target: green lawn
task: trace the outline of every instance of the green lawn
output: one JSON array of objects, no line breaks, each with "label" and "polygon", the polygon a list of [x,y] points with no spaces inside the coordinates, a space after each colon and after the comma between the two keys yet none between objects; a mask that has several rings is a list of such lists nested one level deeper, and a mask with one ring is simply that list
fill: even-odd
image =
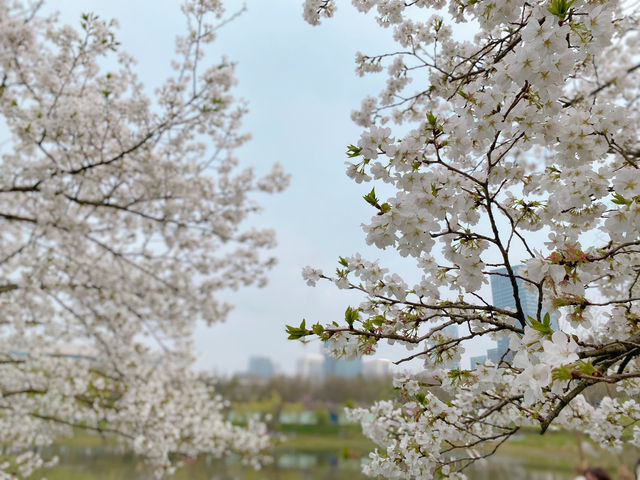
[{"label": "green lawn", "polygon": [[285,441],[277,445],[274,453],[294,451],[309,453],[334,453],[343,456],[356,457],[360,457],[364,456],[376,446],[372,442],[360,434],[350,434],[336,435],[303,433],[305,434],[288,434]]},{"label": "green lawn", "polygon": [[[638,450],[632,447],[626,447],[621,454],[617,455],[599,448],[585,436],[569,432],[548,432],[541,436],[537,430],[525,430],[500,447],[496,456],[511,458],[516,458],[522,460],[525,467],[562,471],[572,474],[581,463],[591,466],[600,466],[611,472],[615,472],[622,464],[630,468],[634,465],[638,457]],[[580,446],[585,441],[589,446],[585,449]]]}]

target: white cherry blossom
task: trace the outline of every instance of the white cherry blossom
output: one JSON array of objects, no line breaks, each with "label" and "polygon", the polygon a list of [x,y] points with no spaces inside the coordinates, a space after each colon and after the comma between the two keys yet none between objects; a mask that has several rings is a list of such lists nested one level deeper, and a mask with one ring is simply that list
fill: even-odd
[{"label": "white cherry blossom", "polygon": [[217,25],[227,20],[219,0],[188,0],[182,5],[189,29],[177,42],[174,70],[152,98],[147,96],[134,72],[134,61],[119,46],[114,32],[115,24],[85,13],[76,28],[62,25],[38,11],[42,2],[0,1],[0,111],[9,141],[3,145],[0,163],[0,433],[7,461],[0,466],[0,478],[7,477],[10,466],[24,479],[52,459],[40,457],[50,443],[79,429],[114,436],[148,459],[158,476],[170,474],[187,456],[242,454],[246,461],[258,467],[269,442],[264,425],[253,423],[242,429],[226,420],[227,403],[216,394],[213,380],[194,373],[192,335],[198,320],[211,324],[224,319],[231,306],[220,299],[219,291],[263,283],[274,260],[263,252],[275,244],[272,230],[245,228],[243,221],[258,208],[251,192],[280,192],[289,180],[277,164],[265,178],[257,179],[250,168],[240,168],[233,151],[248,138],[240,129],[244,108],[233,100],[234,66],[226,57],[205,65],[203,48],[217,36]]},{"label": "white cherry blossom", "polygon": [[[364,261],[341,263],[338,275],[322,279],[363,293],[362,307],[351,306],[344,320],[295,329],[297,338],[315,334],[325,341],[349,338],[348,354],[369,355],[382,340],[397,346],[397,364],[420,358],[426,371],[396,383],[404,397],[400,402],[382,402],[354,413],[377,446],[364,472],[389,478],[465,478],[465,468],[479,457],[473,452],[486,442],[493,447],[527,426],[545,431],[553,425],[585,432],[606,448],[618,449],[625,440],[620,422],[640,422],[638,405],[607,397],[598,405],[590,405],[581,393],[604,381],[630,396],[640,393],[640,362],[637,346],[640,341],[640,116],[639,11],[627,2],[596,0],[477,1],[473,0],[352,0],[355,7],[391,31],[398,47],[388,52],[369,52],[364,45],[356,59],[357,75],[386,71],[387,81],[376,98],[368,97],[351,117],[364,131],[349,149],[348,176],[388,194],[364,197],[374,212],[364,228],[367,244],[394,250],[415,266],[414,282],[404,280],[387,265]],[[446,360],[459,358],[469,343],[480,337],[509,338],[509,349],[498,362],[486,362],[472,370],[451,367]],[[305,1],[305,18],[314,24],[333,14],[337,1]],[[493,279],[505,282],[513,300],[508,306],[484,293]],[[453,22],[459,31],[476,32],[472,41],[455,38]],[[441,332],[450,325],[458,328],[457,340]],[[433,390],[449,399],[445,409]],[[547,313],[561,318],[558,326],[552,323]],[[638,431],[630,441],[638,446]]]},{"label": "white cherry blossom", "polygon": [[576,352],[578,346],[574,340],[570,338],[563,332],[559,330],[554,332],[550,340],[544,340],[542,344],[544,352],[541,356],[545,363],[552,366],[559,366],[576,362],[579,358]]}]

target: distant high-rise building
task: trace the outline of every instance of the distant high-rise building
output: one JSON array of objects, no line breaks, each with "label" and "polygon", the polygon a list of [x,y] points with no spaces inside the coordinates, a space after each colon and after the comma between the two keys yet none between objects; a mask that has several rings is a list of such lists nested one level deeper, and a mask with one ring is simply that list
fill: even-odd
[{"label": "distant high-rise building", "polygon": [[386,359],[373,358],[364,360],[362,364],[362,372],[364,376],[371,377],[385,377],[391,375],[391,364],[390,360]]},{"label": "distant high-rise building", "polygon": [[487,359],[487,355],[482,355],[478,356],[475,356],[470,358],[470,369],[473,370],[475,369],[477,365],[483,364]]},{"label": "distant high-rise building", "polygon": [[333,358],[328,355],[325,355],[324,364],[325,377],[338,377],[351,378],[356,377],[362,374],[362,360],[359,358],[353,360],[337,359]]},{"label": "distant high-rise building", "polygon": [[487,349],[487,353],[486,355],[487,359],[496,364],[500,361],[500,357],[498,348]]},{"label": "distant high-rise building", "polygon": [[325,373],[324,367],[325,361],[324,356],[320,354],[308,354],[302,358],[298,366],[299,375],[303,378],[315,381],[320,381],[324,379]]},{"label": "distant high-rise building", "polygon": [[[516,304],[513,289],[509,277],[500,275],[491,275],[491,285],[493,304],[497,307],[516,311]],[[523,281],[520,278],[516,279],[517,293],[525,318],[531,317],[537,318],[538,299],[537,294],[526,289],[523,285]],[[489,359],[495,363],[499,361],[507,350],[509,345],[509,338],[505,335],[497,340],[497,347],[494,352],[488,353]],[[551,313],[551,327],[554,331],[558,329],[558,320],[556,316]],[[511,266],[516,276],[523,267],[523,265]],[[493,270],[493,273],[498,273],[507,274],[507,268]]]},{"label": "distant high-rise building", "polygon": [[362,359],[358,358],[351,360],[347,360],[343,358],[333,358],[328,351],[329,343],[325,342],[323,350],[324,358],[324,371],[325,377],[341,377],[350,378],[358,376],[362,374]]},{"label": "distant high-rise building", "polygon": [[[459,334],[458,333],[458,325],[454,324],[449,325],[443,329],[443,333],[448,334],[452,338],[458,338]],[[449,369],[460,369],[460,363],[455,360],[445,358],[443,363],[443,367]]]},{"label": "distant high-rise building", "polygon": [[270,358],[258,356],[254,356],[249,359],[248,376],[261,378],[266,380],[274,376],[274,366]]}]

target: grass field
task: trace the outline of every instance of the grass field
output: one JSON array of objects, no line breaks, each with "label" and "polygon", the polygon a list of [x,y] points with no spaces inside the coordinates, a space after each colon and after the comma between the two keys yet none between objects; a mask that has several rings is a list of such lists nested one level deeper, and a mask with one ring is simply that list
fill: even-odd
[{"label": "grass field", "polygon": [[524,432],[504,444],[498,451],[497,456],[502,457],[520,459],[526,467],[549,470],[573,472],[579,465],[600,466],[611,472],[616,472],[623,465],[630,470],[640,455],[638,450],[629,446],[617,455],[608,451],[604,451],[588,440],[586,436],[567,432],[547,432],[544,436],[532,429]]}]

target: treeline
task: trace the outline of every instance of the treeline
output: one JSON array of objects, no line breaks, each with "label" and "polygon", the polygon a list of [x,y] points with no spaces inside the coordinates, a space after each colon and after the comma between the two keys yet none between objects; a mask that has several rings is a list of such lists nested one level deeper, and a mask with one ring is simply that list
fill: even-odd
[{"label": "treeline", "polygon": [[351,378],[333,377],[327,378],[323,381],[312,381],[295,377],[279,376],[267,380],[251,379],[234,377],[227,380],[219,380],[216,385],[216,390],[233,403],[240,403],[268,401],[276,396],[284,403],[300,403],[307,408],[314,408],[320,406],[343,406],[369,405],[378,400],[394,398],[396,394],[390,377],[370,378],[360,376]]},{"label": "treeline", "polygon": [[[364,406],[370,405],[379,400],[400,400],[401,393],[393,387],[391,377],[382,377],[374,378],[359,376],[351,378],[329,377],[321,381],[285,376],[276,376],[266,380],[256,378],[236,377],[216,380],[216,390],[236,406],[253,404],[255,406],[261,405],[265,410],[278,409],[286,405],[307,409]],[[583,394],[591,405],[597,406],[602,398],[606,396],[623,400],[630,398],[623,392],[616,391],[615,387],[607,384],[597,384],[586,388]],[[450,399],[440,388],[431,388],[432,392],[445,401]]]}]

